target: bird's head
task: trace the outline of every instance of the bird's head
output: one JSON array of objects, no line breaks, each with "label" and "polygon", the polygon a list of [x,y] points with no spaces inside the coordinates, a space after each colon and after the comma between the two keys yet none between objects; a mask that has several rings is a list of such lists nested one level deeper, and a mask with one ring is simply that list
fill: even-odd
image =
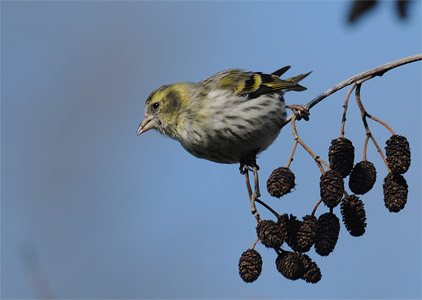
[{"label": "bird's head", "polygon": [[173,137],[175,133],[174,131],[177,126],[177,120],[181,108],[187,100],[187,91],[184,83],[174,83],[176,84],[162,86],[151,93],[147,99],[145,105],[144,118],[138,128],[137,133],[139,135],[151,129],[157,129],[161,133]]}]

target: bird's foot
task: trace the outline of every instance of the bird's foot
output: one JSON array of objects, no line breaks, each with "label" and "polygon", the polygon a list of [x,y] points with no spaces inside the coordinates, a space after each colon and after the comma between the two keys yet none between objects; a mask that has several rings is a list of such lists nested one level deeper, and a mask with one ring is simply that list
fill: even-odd
[{"label": "bird's foot", "polygon": [[243,175],[248,171],[252,171],[253,170],[248,167],[256,168],[256,170],[259,170],[259,166],[256,163],[256,154],[251,155],[240,160],[240,164],[239,171],[240,169],[240,174]]},{"label": "bird's foot", "polygon": [[294,104],[292,105],[287,105],[286,107],[292,110],[293,114],[295,115],[297,120],[301,120],[302,118],[307,121],[309,120],[309,116],[310,114],[309,109],[307,106],[303,105],[298,105]]}]

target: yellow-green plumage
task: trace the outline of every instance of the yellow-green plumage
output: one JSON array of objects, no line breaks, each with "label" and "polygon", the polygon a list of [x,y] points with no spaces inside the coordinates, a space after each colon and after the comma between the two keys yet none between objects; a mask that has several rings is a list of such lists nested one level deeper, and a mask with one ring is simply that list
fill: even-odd
[{"label": "yellow-green plumage", "polygon": [[247,72],[237,69],[224,70],[198,83],[187,82],[177,83],[161,87],[153,92],[148,98],[145,105],[145,117],[138,130],[138,134],[153,128],[157,129],[163,134],[178,140],[187,151],[198,157],[221,163],[236,163],[248,157],[253,156],[267,148],[278,135],[286,116],[283,93],[290,90],[301,91],[307,89],[297,83],[302,79],[306,77],[309,73],[283,80],[278,77],[290,68],[285,67],[271,74],[267,74],[255,72]]}]

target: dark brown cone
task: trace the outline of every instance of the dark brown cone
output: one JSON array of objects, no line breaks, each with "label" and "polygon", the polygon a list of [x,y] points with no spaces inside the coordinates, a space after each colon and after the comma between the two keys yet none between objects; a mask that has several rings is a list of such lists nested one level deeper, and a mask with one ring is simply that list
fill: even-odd
[{"label": "dark brown cone", "polygon": [[376,171],[375,167],[372,162],[366,161],[362,161],[357,163],[353,169],[350,175],[349,182],[349,187],[352,192],[356,194],[364,194],[371,190],[374,185],[376,181]]},{"label": "dark brown cone", "polygon": [[270,194],[271,195],[278,198],[290,192],[295,186],[295,177],[293,173],[290,169],[283,167],[279,167],[272,172],[267,181],[267,189]]},{"label": "dark brown cone", "polygon": [[332,140],[328,156],[329,156],[330,168],[337,171],[341,174],[343,178],[347,177],[350,173],[353,167],[354,161],[354,146],[350,140],[342,137]]},{"label": "dark brown cone", "polygon": [[305,254],[301,254],[300,257],[304,265],[304,269],[305,269],[304,273],[302,277],[306,282],[315,284],[316,283],[320,281],[322,276],[321,272],[319,268],[315,262],[313,262],[309,256]]},{"label": "dark brown cone", "polygon": [[285,214],[279,216],[277,222],[277,223],[281,229],[281,236],[284,242],[288,240],[288,228],[289,218],[288,214],[285,213]]},{"label": "dark brown cone", "polygon": [[290,215],[287,222],[287,239],[285,240],[291,249],[295,251],[298,251],[298,232],[302,225],[302,222],[299,220],[297,220],[297,217],[291,214]]},{"label": "dark brown cone", "polygon": [[239,270],[239,274],[242,279],[246,282],[252,282],[256,280],[260,275],[262,270],[262,266],[263,262],[260,254],[256,250],[252,249],[249,249],[242,253],[238,264]]},{"label": "dark brown cone", "polygon": [[283,241],[282,236],[282,230],[280,226],[275,222],[271,220],[261,220],[258,224],[256,228],[257,235],[261,242],[267,247],[278,249],[282,245]]},{"label": "dark brown cone", "polygon": [[322,256],[326,256],[330,254],[334,249],[338,239],[340,229],[340,225],[339,220],[335,214],[330,213],[326,213],[321,215],[318,219],[315,236],[315,242],[314,246],[317,253]]},{"label": "dark brown cone", "polygon": [[285,277],[292,280],[297,280],[303,276],[305,270],[304,265],[301,258],[299,254],[291,252],[286,251],[277,256],[276,263],[276,267],[279,272]]},{"label": "dark brown cone", "polygon": [[297,233],[297,243],[295,251],[303,253],[304,252],[308,252],[311,248],[314,243],[315,232],[317,223],[317,220],[315,216],[307,215],[303,217],[303,222],[301,222],[301,225]]},{"label": "dark brown cone", "polygon": [[384,196],[384,200],[386,208],[391,212],[398,212],[404,208],[407,202],[408,188],[407,182],[403,176],[399,174],[394,174],[390,173],[385,177],[383,186]]},{"label": "dark brown cone", "polygon": [[389,140],[385,143],[388,145],[385,147],[386,153],[386,158],[388,166],[392,173],[402,174],[406,172],[409,168],[411,161],[411,156],[410,147],[406,137],[398,135],[392,135]]},{"label": "dark brown cone", "polygon": [[329,170],[320,177],[320,195],[323,201],[327,206],[331,208],[337,206],[340,202],[342,198],[344,190],[344,182],[342,177],[340,173],[334,170]]},{"label": "dark brown cone", "polygon": [[342,200],[341,207],[341,212],[344,224],[346,228],[352,236],[361,236],[365,233],[366,221],[366,215],[363,202],[355,195],[349,195]]}]

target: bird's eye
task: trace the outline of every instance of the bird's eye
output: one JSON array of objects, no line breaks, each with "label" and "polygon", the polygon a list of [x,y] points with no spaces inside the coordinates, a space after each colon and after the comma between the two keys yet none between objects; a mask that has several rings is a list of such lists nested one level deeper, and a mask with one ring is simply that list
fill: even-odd
[{"label": "bird's eye", "polygon": [[160,103],[158,102],[154,102],[156,103],[153,103],[152,107],[155,109],[157,109],[160,105]]}]

